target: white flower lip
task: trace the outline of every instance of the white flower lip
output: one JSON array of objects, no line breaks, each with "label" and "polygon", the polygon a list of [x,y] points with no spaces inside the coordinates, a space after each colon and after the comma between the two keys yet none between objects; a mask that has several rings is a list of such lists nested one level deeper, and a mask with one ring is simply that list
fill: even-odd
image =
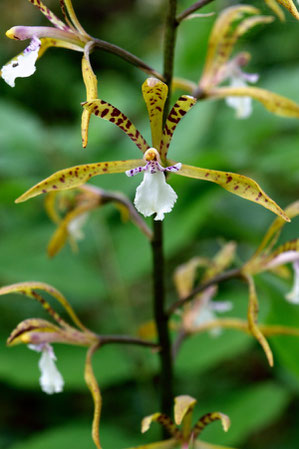
[{"label": "white flower lip", "polygon": [[59,393],[63,391],[64,383],[63,378],[61,374],[58,370],[55,364],[56,358],[54,351],[51,345],[43,343],[38,345],[31,344],[27,346],[33,350],[42,353],[39,362],[39,368],[41,372],[40,380],[41,390],[48,394]]},{"label": "white flower lip", "polygon": [[285,297],[287,300],[288,301],[294,304],[299,304],[299,261],[298,259],[293,263],[294,273],[294,284],[292,289]]},{"label": "white flower lip", "polygon": [[[148,161],[145,166],[139,167],[126,171],[127,176],[131,177],[139,173],[144,172],[144,178],[140,185],[137,187],[134,202],[136,209],[146,217],[150,216],[156,213],[155,219],[156,221],[164,219],[164,214],[171,211],[177,199],[177,195],[170,185],[167,184],[164,172],[177,172],[181,167],[181,163],[178,163],[172,166],[166,167],[162,167],[158,161],[159,159],[159,155],[156,149],[151,148],[145,153],[144,157],[145,161]],[[146,154],[150,154],[152,157],[156,155],[156,159],[148,159]]]},{"label": "white flower lip", "polygon": [[1,71],[1,75],[5,82],[12,87],[16,86],[15,85],[15,79],[21,77],[29,77],[34,73],[36,69],[35,64],[38,57],[39,50],[41,45],[41,41],[37,38],[33,37],[28,47],[20,54],[18,56],[2,67]]}]

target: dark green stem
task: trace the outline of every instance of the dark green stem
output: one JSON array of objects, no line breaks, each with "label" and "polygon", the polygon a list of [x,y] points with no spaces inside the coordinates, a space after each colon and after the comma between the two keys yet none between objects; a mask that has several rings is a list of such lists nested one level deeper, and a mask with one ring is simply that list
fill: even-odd
[{"label": "dark green stem", "polygon": [[[153,300],[154,314],[158,335],[158,343],[160,347],[159,355],[161,372],[160,377],[161,405],[161,411],[167,415],[171,415],[173,406],[173,369],[171,351],[171,342],[168,325],[168,317],[165,302],[164,267],[163,234],[163,221],[153,221],[153,238],[152,242],[153,264]],[[163,76],[166,84],[168,85],[169,91],[164,111],[164,121],[168,114],[171,91],[171,86],[173,74],[174,53],[176,33],[176,0],[169,0],[165,28],[164,53],[164,61]]]}]

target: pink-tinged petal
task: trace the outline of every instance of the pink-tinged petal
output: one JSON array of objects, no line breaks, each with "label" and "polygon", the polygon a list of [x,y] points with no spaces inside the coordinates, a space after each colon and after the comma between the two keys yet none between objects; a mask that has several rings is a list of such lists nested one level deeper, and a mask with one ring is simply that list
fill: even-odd
[{"label": "pink-tinged petal", "polygon": [[213,422],[217,420],[220,420],[224,431],[227,432],[230,426],[230,420],[228,416],[220,412],[211,412],[213,413],[208,413],[201,417],[195,425],[193,429],[192,433],[195,439],[199,436],[206,426]]},{"label": "pink-tinged petal", "polygon": [[274,362],[273,359],[273,355],[270,347],[266,339],[258,326],[257,322],[259,307],[254,281],[251,276],[245,276],[248,283],[249,289],[249,300],[247,318],[248,316],[248,328],[251,333],[261,345],[267,358],[270,367],[273,367]]},{"label": "pink-tinged petal", "polygon": [[77,35],[72,32],[62,30],[52,27],[25,26],[15,26],[10,29],[6,32],[6,36],[11,39],[20,40],[25,40],[35,38],[51,38],[69,43],[74,45],[78,47],[84,47],[85,42],[80,39]]},{"label": "pink-tinged petal", "polygon": [[[245,176],[238,174],[207,169],[200,168],[182,164],[182,169],[176,173],[179,175],[204,180],[219,184],[223,188],[236,195],[246,199],[257,203],[270,210],[281,217],[286,221],[290,221],[290,220],[282,209],[264,192],[254,180]],[[176,162],[168,160],[168,163],[174,164]]]},{"label": "pink-tinged petal", "polygon": [[260,267],[262,267],[262,271],[274,268],[283,264],[289,263],[298,260],[299,256],[299,239],[294,239],[283,244],[279,246],[272,253],[265,257],[261,259]]},{"label": "pink-tinged petal", "polygon": [[18,203],[23,202],[38,195],[52,191],[66,190],[78,187],[87,182],[92,177],[104,174],[121,173],[144,164],[143,159],[138,159],[136,160],[119,161],[95,163],[76,166],[61,170],[57,172],[34,186],[18,198],[15,202]]},{"label": "pink-tinged petal", "polygon": [[[27,344],[32,343],[37,345],[37,341],[33,341],[31,337],[38,333],[43,334],[44,338],[45,337],[44,341],[40,341],[39,343],[48,343],[54,341],[59,341],[59,339],[65,341],[63,338],[63,330],[59,327],[48,321],[41,319],[30,318],[19,323],[15,329],[11,333],[7,341],[7,345],[12,346],[22,343]],[[53,335],[53,340],[51,336],[51,335]]]},{"label": "pink-tinged petal", "polygon": [[61,29],[61,30],[70,31],[70,28],[63,22],[50,10],[43,4],[41,0],[29,0],[32,4],[38,8],[55,27]]},{"label": "pink-tinged petal", "polygon": [[218,88],[214,88],[208,92],[208,98],[223,98],[235,96],[238,97],[250,97],[255,99],[262,103],[265,108],[271,112],[275,114],[280,116],[287,117],[299,118],[299,105],[293,101],[287,98],[266,90],[254,87],[222,87]]},{"label": "pink-tinged petal", "polygon": [[168,88],[166,84],[159,80],[155,78],[149,78],[142,84],[142,92],[144,100],[146,104],[150,121],[152,140],[152,146],[159,151],[161,142],[162,134],[162,127],[164,107],[167,98],[168,92]]},{"label": "pink-tinged petal", "polygon": [[130,137],[130,138],[143,153],[150,148],[149,146],[143,137],[128,118],[121,111],[110,104],[102,100],[94,100],[96,101],[82,103],[83,107],[87,110],[99,117],[111,122],[115,124]]},{"label": "pink-tinged petal", "polygon": [[168,150],[172,137],[177,125],[186,113],[193,107],[197,100],[194,97],[186,95],[182,95],[177,101],[171,110],[169,114],[164,127],[161,145],[161,159],[165,161],[167,154]]}]

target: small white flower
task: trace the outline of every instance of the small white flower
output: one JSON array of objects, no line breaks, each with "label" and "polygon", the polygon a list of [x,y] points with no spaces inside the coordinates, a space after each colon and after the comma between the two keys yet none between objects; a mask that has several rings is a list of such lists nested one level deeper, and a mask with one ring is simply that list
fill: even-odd
[{"label": "small white flower", "polygon": [[142,182],[137,188],[134,203],[138,211],[146,217],[156,213],[155,220],[164,220],[164,214],[171,211],[177,199],[177,195],[170,185],[167,184],[164,172],[176,172],[181,169],[181,164],[179,163],[169,167],[162,167],[158,161],[159,159],[159,155],[156,149],[150,148],[145,154],[144,158],[147,162],[145,166],[126,171],[127,176],[133,176],[144,171],[144,177]]},{"label": "small white flower", "polygon": [[299,260],[297,260],[293,263],[294,275],[294,282],[293,289],[285,296],[288,301],[295,304],[299,304]]},{"label": "small white flower", "polygon": [[53,350],[52,346],[46,343],[44,343],[37,345],[31,344],[27,346],[33,350],[42,353],[39,362],[39,368],[41,372],[41,376],[39,380],[42,389],[45,393],[50,394],[62,392],[64,385],[64,381],[62,376],[55,365],[56,357]]},{"label": "small white flower", "polygon": [[[247,87],[247,82],[253,83],[257,82],[259,77],[258,74],[249,74],[242,71],[237,63],[233,60],[227,65],[226,70],[226,79],[229,79],[231,87],[239,88],[240,87]],[[234,96],[228,96],[226,100],[227,105],[235,109],[237,118],[242,119],[248,118],[252,112],[252,101],[251,97],[244,96],[240,97]]]},{"label": "small white flower", "polygon": [[39,50],[41,45],[41,41],[37,38],[33,37],[28,47],[20,54],[18,56],[2,67],[1,71],[1,75],[5,82],[12,87],[16,86],[15,85],[15,79],[19,77],[29,77],[34,73],[36,69],[35,64],[38,57]]}]

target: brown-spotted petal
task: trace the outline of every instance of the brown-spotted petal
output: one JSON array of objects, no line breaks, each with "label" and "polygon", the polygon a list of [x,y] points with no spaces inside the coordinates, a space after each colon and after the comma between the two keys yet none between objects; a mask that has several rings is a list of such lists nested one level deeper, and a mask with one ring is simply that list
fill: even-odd
[{"label": "brown-spotted petal", "polygon": [[258,301],[254,281],[252,276],[245,276],[248,283],[249,289],[249,294],[248,315],[247,313],[248,321],[248,328],[251,333],[261,345],[264,351],[270,366],[273,367],[273,355],[270,347],[266,339],[257,324],[257,320],[259,308]]},{"label": "brown-spotted petal", "polygon": [[250,97],[257,100],[262,103],[265,108],[271,112],[279,116],[288,117],[299,118],[299,105],[293,101],[287,98],[267,90],[254,87],[221,87],[212,89],[208,93],[208,97],[215,98],[222,98],[235,96],[240,97]]},{"label": "brown-spotted petal", "polygon": [[156,413],[145,417],[142,421],[141,428],[141,432],[144,433],[150,428],[152,422],[157,422],[163,426],[168,432],[171,435],[176,438],[179,438],[180,434],[180,431],[171,419],[166,415],[162,413]]},{"label": "brown-spotted petal", "polygon": [[99,425],[101,413],[102,405],[102,398],[100,389],[93,371],[92,364],[92,357],[94,353],[98,348],[98,343],[90,347],[88,351],[86,356],[85,369],[84,375],[85,381],[91,393],[93,399],[94,405],[94,412],[92,426],[92,438],[97,448],[98,449],[103,449],[100,443],[99,430]]},{"label": "brown-spotted petal", "polygon": [[61,170],[57,172],[34,186],[18,198],[15,202],[18,203],[26,201],[29,199],[39,195],[43,193],[47,193],[53,191],[57,191],[66,190],[78,187],[87,182],[91,177],[104,174],[121,173],[134,168],[144,165],[144,162],[141,158],[136,160],[118,161],[95,163],[80,165]]},{"label": "brown-spotted petal", "polygon": [[[86,89],[86,97],[87,101],[95,100],[98,98],[97,79],[96,75],[94,73],[90,63],[89,52],[85,50],[82,60],[82,71],[83,79]],[[90,110],[84,108],[82,115],[81,122],[81,126],[82,144],[84,149],[87,145],[88,141],[88,129],[89,125],[90,117],[92,113]]]},{"label": "brown-spotted petal", "polygon": [[149,146],[143,137],[128,118],[121,111],[110,104],[102,100],[97,100],[95,101],[82,103],[83,107],[87,110],[99,117],[111,122],[117,125],[120,129],[126,133],[129,137],[144,154],[149,147]]},{"label": "brown-spotted petal", "polygon": [[[86,329],[79,319],[71,306],[65,297],[56,289],[50,285],[45,283],[39,282],[26,282],[22,283],[17,283],[7,286],[0,288],[0,295],[3,295],[13,293],[18,293],[23,295],[34,299],[40,302],[44,308],[48,311],[53,318],[61,324],[68,327],[66,322],[61,323],[62,320],[59,316],[44,299],[38,294],[37,294],[36,290],[41,290],[47,293],[54,298],[63,306],[65,310],[76,325],[80,328],[85,331]],[[55,314],[53,317],[53,313]]]},{"label": "brown-spotted petal", "polygon": [[162,129],[163,115],[165,102],[167,98],[168,92],[168,88],[166,84],[159,80],[155,78],[149,78],[142,84],[142,92],[144,100],[146,104],[150,121],[151,132],[152,138],[152,146],[159,151],[161,142],[162,134]]},{"label": "brown-spotted petal", "polygon": [[[286,221],[291,221],[282,209],[263,191],[255,181],[248,177],[238,174],[207,169],[182,164],[181,169],[176,173],[179,175],[208,181],[219,184],[223,188],[236,195],[246,199],[257,203],[270,210],[281,217]],[[173,161],[168,161],[172,166],[176,163]]]},{"label": "brown-spotted petal", "polygon": [[230,55],[236,39],[231,41],[231,38],[234,32],[232,29],[234,22],[243,18],[245,14],[258,14],[259,10],[258,9],[248,5],[237,5],[224,9],[223,11],[219,16],[214,25],[209,39],[207,55],[202,77],[199,85],[204,89],[208,88],[213,84],[212,79],[214,78],[215,72],[219,67],[218,58],[221,59],[222,63],[226,61]]},{"label": "brown-spotted petal", "polygon": [[230,420],[228,416],[220,412],[211,412],[213,413],[208,413],[201,417],[195,425],[192,432],[194,437],[194,439],[198,437],[207,425],[217,420],[220,420],[224,431],[227,432],[230,426]]},{"label": "brown-spotted petal", "polygon": [[277,0],[280,5],[281,5],[287,9],[298,21],[299,19],[299,14],[297,9],[293,1],[291,0]]},{"label": "brown-spotted petal", "polygon": [[165,160],[167,155],[168,150],[172,137],[177,125],[183,117],[192,107],[196,103],[196,99],[194,97],[186,95],[182,95],[177,101],[171,110],[169,114],[164,127],[161,145],[161,156],[162,160]]},{"label": "brown-spotted petal", "polygon": [[70,27],[68,26],[63,22],[49,9],[45,6],[41,0],[29,0],[30,4],[31,3],[38,8],[55,27],[66,31],[71,31]]}]

